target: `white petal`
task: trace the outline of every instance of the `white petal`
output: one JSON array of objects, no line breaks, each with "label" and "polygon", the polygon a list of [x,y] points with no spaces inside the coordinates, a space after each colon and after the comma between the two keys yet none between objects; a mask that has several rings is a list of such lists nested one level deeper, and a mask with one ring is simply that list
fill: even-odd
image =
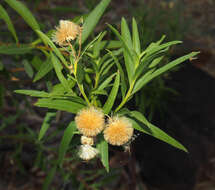
[{"label": "white petal", "polygon": [[79,147],[79,151],[78,154],[81,159],[85,160],[89,160],[93,158],[99,153],[97,149],[89,145],[82,145]]}]

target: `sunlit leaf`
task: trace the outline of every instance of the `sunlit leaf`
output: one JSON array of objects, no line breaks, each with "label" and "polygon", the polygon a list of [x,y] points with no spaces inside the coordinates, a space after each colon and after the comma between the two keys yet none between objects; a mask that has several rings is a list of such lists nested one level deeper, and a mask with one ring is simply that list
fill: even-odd
[{"label": "sunlit leaf", "polygon": [[81,109],[85,107],[86,106],[80,103],[68,100],[51,99],[43,98],[44,99],[39,99],[34,105],[36,106],[49,108],[52,109],[60,110],[69,112],[74,113],[76,113]]},{"label": "sunlit leaf", "polygon": [[18,12],[29,26],[34,30],[40,30],[39,24],[37,22],[35,18],[28,8],[21,2],[16,0],[5,0],[14,10]]},{"label": "sunlit leaf", "polygon": [[29,45],[18,45],[13,44],[9,45],[0,45],[0,54],[12,55],[15,54],[15,55],[22,54],[26,54],[32,51],[33,47]]},{"label": "sunlit leaf", "polygon": [[47,112],[45,116],[41,127],[39,133],[38,138],[39,142],[44,136],[46,132],[50,126],[51,122],[56,115],[56,112],[52,112],[51,111]]},{"label": "sunlit leaf", "polygon": [[108,148],[108,144],[103,138],[97,145],[97,147],[100,153],[101,159],[101,161],[107,172],[109,172],[109,163]]},{"label": "sunlit leaf", "polygon": [[89,36],[93,31],[96,25],[103,14],[105,10],[109,4],[111,0],[102,0],[90,13],[84,22],[83,27],[82,39],[82,43],[84,43],[87,39]]},{"label": "sunlit leaf", "polygon": [[131,117],[136,119],[143,124],[147,126],[150,130],[147,130],[139,126],[139,129],[136,125],[136,129],[154,137],[171,145],[186,152],[188,152],[186,148],[180,143],[176,140],[168,135],[163,131],[149,122],[140,112],[136,111],[131,111],[129,114]]},{"label": "sunlit leaf", "polygon": [[49,97],[49,94],[48,93],[44,91],[32,90],[16,90],[13,92],[20,94],[28,95],[34,97],[45,97],[43,98]]},{"label": "sunlit leaf", "polygon": [[71,141],[73,137],[74,133],[76,130],[76,125],[74,121],[70,122],[70,123],[64,132],[63,138],[62,138],[58,153],[58,164],[61,166],[63,162],[64,157]]},{"label": "sunlit leaf", "polygon": [[121,74],[117,73],[114,84],[111,91],[109,96],[104,106],[103,105],[103,110],[105,114],[108,114],[111,110],[113,106],[117,95],[120,82],[120,75]]},{"label": "sunlit leaf", "polygon": [[18,38],[14,27],[12,22],[11,21],[11,20],[5,9],[4,10],[3,6],[0,5],[0,18],[2,18],[5,22],[6,23],[9,30],[13,36],[16,42],[17,44],[18,42]]}]

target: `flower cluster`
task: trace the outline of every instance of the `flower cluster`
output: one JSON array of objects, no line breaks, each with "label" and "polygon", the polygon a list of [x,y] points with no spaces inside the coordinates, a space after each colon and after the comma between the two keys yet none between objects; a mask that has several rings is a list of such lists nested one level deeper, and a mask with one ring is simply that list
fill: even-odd
[{"label": "flower cluster", "polygon": [[98,108],[93,107],[89,107],[82,110],[78,112],[77,116],[75,117],[75,121],[78,129],[82,135],[81,140],[82,145],[80,146],[78,156],[84,160],[89,160],[93,158],[98,154],[98,150],[96,148],[92,147],[94,143],[94,139],[99,133],[103,131],[104,135],[104,138],[109,144],[118,146],[125,145],[131,138],[133,134],[133,128],[131,122],[125,117],[120,117],[116,116],[112,118],[111,117],[109,118],[107,124],[105,121],[104,114],[101,109],[100,111]]},{"label": "flower cluster", "polygon": [[[103,131],[104,138],[109,144],[118,146],[125,145],[131,138],[133,134],[133,129],[132,125],[128,119],[124,117],[120,117],[116,116],[112,118],[110,117],[106,123],[105,120],[105,116],[102,110],[94,107],[90,107],[83,109],[76,114],[75,120],[77,128],[82,135],[81,138],[81,145],[78,153],[79,157],[85,160],[89,160],[95,157],[99,153],[97,149],[93,147],[95,138],[97,135]],[[81,46],[81,39],[82,27],[70,21],[66,20],[61,20],[58,27],[56,27],[56,30],[52,37],[53,41],[60,46],[68,46],[72,51],[73,57],[78,60],[80,56]],[[74,40],[79,37],[79,50],[77,54],[71,42],[69,41]],[[76,69],[73,69],[73,65],[70,65],[69,68],[74,71],[74,75],[76,76]],[[74,61],[74,63],[77,64],[77,61]],[[74,68],[77,68],[77,65],[74,66]]]},{"label": "flower cluster", "polygon": [[57,29],[56,30],[52,37],[52,40],[57,44],[61,46],[69,45],[68,44],[68,42],[72,40],[75,40],[78,35],[80,35],[81,31],[81,27],[78,25],[70,21],[66,20],[60,20],[59,26],[55,28]]}]

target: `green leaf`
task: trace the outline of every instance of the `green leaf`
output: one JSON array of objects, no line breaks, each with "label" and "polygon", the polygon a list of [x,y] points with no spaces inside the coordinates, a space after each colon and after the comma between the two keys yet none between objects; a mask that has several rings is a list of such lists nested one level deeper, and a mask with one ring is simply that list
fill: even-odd
[{"label": "green leaf", "polygon": [[[3,107],[5,99],[4,97],[5,95],[5,89],[3,85],[4,84],[0,84],[0,111],[2,107]],[[0,131],[3,125],[3,121],[0,127]],[[4,122],[4,124],[5,124],[5,123]]]},{"label": "green leaf", "polygon": [[62,138],[58,153],[58,164],[61,166],[63,162],[64,157],[71,141],[73,137],[74,133],[76,130],[76,125],[74,121],[70,122],[70,123],[64,132],[63,138]]},{"label": "green leaf", "polygon": [[45,97],[43,98],[49,97],[49,94],[48,93],[44,91],[30,90],[16,90],[13,92],[20,94],[28,95],[34,97]]},{"label": "green leaf", "polygon": [[133,92],[133,94],[137,92],[139,90],[145,85],[153,79],[158,76],[169,70],[174,67],[181,63],[182,63],[186,60],[190,59],[190,58],[195,56],[200,52],[193,52],[189,54],[188,54],[177,59],[171,62],[156,70],[152,73],[146,77],[144,76],[138,80],[134,87]]},{"label": "green leaf", "polygon": [[50,185],[55,175],[57,167],[57,165],[56,165],[52,167],[50,171],[49,171],[47,176],[46,177],[42,187],[42,190],[48,190],[49,189],[49,185]]},{"label": "green leaf", "polygon": [[117,75],[115,79],[115,81],[109,96],[104,106],[103,105],[103,110],[105,114],[108,114],[111,110],[115,101],[117,95],[120,82],[120,75],[118,72]]},{"label": "green leaf", "polygon": [[122,47],[122,43],[120,41],[112,40],[107,40],[109,41],[104,40],[100,42],[99,45],[100,46],[99,49],[117,49]]},{"label": "green leaf", "polygon": [[64,76],[61,70],[62,70],[62,66],[57,57],[52,53],[51,54],[51,60],[54,67],[56,73],[59,80],[62,84],[66,90],[68,92],[72,91],[69,86],[68,82]]},{"label": "green leaf", "polygon": [[120,74],[121,80],[121,88],[122,96],[124,99],[125,95],[127,88],[125,77],[124,71],[123,70],[116,56],[109,50],[107,50],[114,60],[115,64],[116,64]]},{"label": "green leaf", "polygon": [[124,49],[123,53],[124,55],[126,69],[129,81],[129,83],[131,83],[133,75],[134,68],[134,64],[133,63],[135,62],[133,57],[132,52],[128,46],[125,40],[119,33],[115,28],[108,24],[108,25],[110,28],[112,30],[122,43],[122,45]]},{"label": "green leaf", "polygon": [[165,56],[161,56],[153,60],[151,64],[150,63],[149,68],[152,68],[158,65],[164,57]]},{"label": "green leaf", "polygon": [[82,84],[84,77],[84,73],[85,75],[84,69],[82,63],[78,63],[77,66],[77,80],[79,84]]},{"label": "green leaf", "polygon": [[31,66],[27,60],[23,60],[22,63],[24,66],[25,71],[30,78],[32,78],[34,73],[32,66]]},{"label": "green leaf", "polygon": [[151,130],[149,131],[143,129],[139,125],[139,129],[137,126],[136,129],[154,137],[171,145],[186,152],[188,152],[186,148],[180,143],[176,140],[168,135],[163,131],[155,126],[149,122],[147,120],[140,112],[136,111],[131,111],[129,115],[145,125]]},{"label": "green leaf", "polygon": [[39,68],[39,69],[34,78],[33,82],[35,82],[41,79],[42,78],[53,69],[53,64],[52,64],[50,59],[47,59],[46,61],[42,63],[42,64]]},{"label": "green leaf", "polygon": [[0,45],[0,54],[12,55],[14,54],[16,55],[21,54],[25,54],[31,52],[31,51],[33,48],[32,46],[28,45],[17,45],[14,44],[10,45]]},{"label": "green leaf", "polygon": [[4,66],[1,60],[0,61],[0,70],[1,72],[4,68]]},{"label": "green leaf", "polygon": [[110,65],[113,60],[112,58],[110,59],[109,59],[103,62],[104,63],[101,62],[99,66],[100,66],[99,69],[99,73],[102,74],[106,68]]},{"label": "green leaf", "polygon": [[14,10],[18,12],[18,14],[20,14],[27,24],[34,30],[40,30],[40,29],[39,25],[34,17],[30,11],[24,4],[19,1],[15,0],[5,0]]},{"label": "green leaf", "polygon": [[106,91],[104,90],[96,90],[91,92],[93,93],[91,94],[103,95],[107,96],[108,95]]},{"label": "green leaf", "polygon": [[46,132],[50,126],[51,122],[52,121],[55,116],[56,118],[56,112],[52,112],[51,111],[47,112],[42,124],[42,125],[39,132],[38,140],[40,141],[44,136]]},{"label": "green leaf", "polygon": [[100,71],[101,74],[103,75],[107,74],[112,67],[113,67],[114,63],[113,61],[111,62],[106,66],[102,72],[101,73],[102,68]]},{"label": "green leaf", "polygon": [[84,22],[83,27],[82,39],[82,43],[84,43],[87,39],[89,36],[93,31],[96,25],[103,14],[105,10],[109,4],[111,0],[102,0],[90,13]]},{"label": "green leaf", "polygon": [[55,109],[69,112],[74,113],[76,113],[81,109],[85,107],[86,106],[82,104],[74,101],[66,100],[53,99],[43,98],[44,99],[39,99],[34,105],[36,106],[49,108],[51,109]]},{"label": "green leaf", "polygon": [[106,34],[106,30],[105,32],[102,32],[102,33],[99,37],[95,44],[94,43],[93,52],[93,57],[96,58],[100,55],[100,51],[102,46],[100,45],[101,43],[101,41]]},{"label": "green leaf", "polygon": [[[130,84],[131,82],[133,77],[135,64],[133,51],[134,51],[132,43],[131,36],[126,20],[123,18],[122,17],[121,26],[121,35],[126,44],[126,46],[130,49],[126,50],[125,47],[123,52],[124,58],[124,60],[126,67],[128,75],[129,81]],[[128,66],[128,70],[127,68]]]},{"label": "green leaf", "polygon": [[3,7],[4,6],[0,5],[0,18],[2,18],[5,22],[6,23],[9,30],[13,36],[16,42],[17,44],[18,42],[18,38],[16,32],[9,16],[6,11]]},{"label": "green leaf", "polygon": [[138,29],[137,24],[135,18],[133,18],[132,21],[132,35],[133,45],[134,49],[138,55],[139,55],[141,51],[140,42]]},{"label": "green leaf", "polygon": [[108,84],[112,81],[113,77],[118,73],[115,73],[113,74],[108,77],[107,78],[107,79],[102,82],[96,90],[97,91],[101,91],[108,86]]},{"label": "green leaf", "polygon": [[158,52],[171,46],[174,45],[182,43],[182,41],[170,41],[172,42],[168,42],[161,45],[157,45],[155,42],[154,45],[153,45],[145,50],[145,51],[141,53],[141,56],[144,52],[148,55],[145,56],[150,56],[150,55]]},{"label": "green leaf", "polygon": [[132,49],[132,44],[131,35],[126,21],[125,18],[122,18],[121,23],[121,31],[122,39],[123,37],[125,44],[126,42],[126,45]]},{"label": "green leaf", "polygon": [[[71,95],[73,96],[74,94],[72,93],[66,94],[66,91],[64,87],[61,83],[54,85],[51,91],[50,96],[53,97],[60,95],[58,96],[64,96]],[[71,89],[75,86],[76,83],[74,81],[70,80],[68,80],[68,83]]]},{"label": "green leaf", "polygon": [[165,53],[162,51],[158,53],[155,53],[147,57],[143,60],[141,62],[135,70],[135,74],[134,76],[135,80],[137,79],[146,72],[148,71],[149,67],[155,59],[156,59],[162,56]]},{"label": "green leaf", "polygon": [[39,57],[35,55],[32,60],[31,63],[32,66],[38,71],[43,63],[45,62],[41,60],[40,57]]},{"label": "green leaf", "polygon": [[109,163],[108,148],[108,144],[103,138],[97,145],[97,147],[100,153],[101,157],[101,161],[107,172],[109,172]]},{"label": "green leaf", "polygon": [[36,31],[39,36],[47,46],[48,44],[52,49],[53,51],[58,57],[67,68],[67,63],[65,59],[59,50],[55,45],[49,38],[49,37],[42,32],[38,30],[36,30]]}]

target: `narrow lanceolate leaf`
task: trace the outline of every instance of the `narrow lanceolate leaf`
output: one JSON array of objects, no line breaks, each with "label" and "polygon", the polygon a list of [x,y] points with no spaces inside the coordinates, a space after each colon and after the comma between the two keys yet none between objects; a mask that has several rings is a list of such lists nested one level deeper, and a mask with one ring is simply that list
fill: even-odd
[{"label": "narrow lanceolate leaf", "polygon": [[51,60],[54,67],[56,73],[59,80],[62,84],[66,90],[68,92],[72,90],[70,88],[68,82],[64,76],[61,70],[62,70],[62,66],[58,59],[55,55],[51,53]]},{"label": "narrow lanceolate leaf", "polygon": [[0,5],[0,18],[4,20],[7,25],[9,31],[10,31],[14,38],[16,42],[17,44],[18,42],[18,38],[16,32],[9,16],[6,11],[3,7],[3,6]]},{"label": "narrow lanceolate leaf", "polygon": [[100,49],[114,49],[121,48],[122,47],[122,43],[120,41],[112,40],[107,40],[109,41],[104,40],[102,41],[101,41],[100,45]]},{"label": "narrow lanceolate leaf", "polygon": [[125,95],[127,88],[125,77],[124,71],[123,70],[116,56],[109,50],[107,50],[114,60],[115,63],[119,71],[121,79],[121,88],[122,96],[124,99]]},{"label": "narrow lanceolate leaf", "polygon": [[[123,52],[124,58],[124,59],[126,67],[128,73],[129,81],[131,84],[133,74],[134,74],[135,61],[134,60],[136,59],[133,59],[134,55],[133,44],[132,45],[131,35],[126,21],[123,17],[121,23],[121,35],[126,44],[126,45],[129,49],[129,54],[128,52],[125,48]],[[132,56],[128,55],[131,54]],[[128,70],[127,68],[128,66]]]},{"label": "narrow lanceolate leaf", "polygon": [[103,14],[105,10],[109,4],[111,0],[102,0],[90,13],[84,22],[83,27],[82,39],[82,43],[84,43],[87,39],[94,29],[99,20]]},{"label": "narrow lanceolate leaf", "polygon": [[84,74],[84,68],[82,64],[80,63],[78,63],[77,66],[77,75],[76,73],[78,83],[81,84],[83,83],[84,76],[85,72]]},{"label": "narrow lanceolate leaf", "polygon": [[5,0],[14,10],[18,12],[18,14],[20,14],[27,24],[34,30],[40,30],[39,24],[37,22],[35,18],[28,8],[22,3],[20,1],[14,0]]},{"label": "narrow lanceolate leaf", "polygon": [[111,91],[109,96],[104,106],[103,105],[103,110],[105,114],[108,114],[111,110],[113,106],[117,95],[120,82],[120,75],[118,72],[117,75],[115,79],[114,84]]},{"label": "narrow lanceolate leaf", "polygon": [[58,153],[58,164],[61,166],[63,162],[63,160],[67,150],[68,150],[69,145],[73,137],[74,133],[76,130],[76,126],[74,121],[70,122],[70,123],[64,132],[63,138],[62,138]]},{"label": "narrow lanceolate leaf", "polygon": [[138,55],[139,55],[141,51],[140,42],[138,29],[137,24],[135,18],[133,18],[132,21],[132,35],[133,45],[134,49]]},{"label": "narrow lanceolate leaf", "polygon": [[100,51],[102,46],[100,45],[101,43],[101,41],[106,34],[106,31],[102,32],[102,33],[99,37],[95,44],[94,43],[93,51],[93,55],[96,59],[100,54]]},{"label": "narrow lanceolate leaf", "polygon": [[40,107],[44,107],[52,109],[60,110],[69,112],[74,113],[76,113],[81,109],[85,107],[85,105],[72,101],[68,100],[64,100],[54,99],[42,98],[44,99],[40,99],[33,105]]},{"label": "narrow lanceolate leaf", "polygon": [[49,187],[51,183],[52,182],[56,172],[57,166],[58,165],[54,165],[50,170],[48,173],[48,175],[47,175],[43,184],[42,190],[49,190]]},{"label": "narrow lanceolate leaf", "polygon": [[53,69],[53,64],[51,63],[51,59],[47,59],[46,61],[42,63],[42,64],[39,68],[39,69],[34,78],[33,82],[35,82],[39,80],[45,76],[47,74]]},{"label": "narrow lanceolate leaf", "polygon": [[157,45],[155,42],[155,45],[149,48],[147,48],[145,52],[149,55],[153,54],[162,50],[163,49],[170,47],[170,46],[182,43],[182,41],[170,41],[172,42],[168,42],[161,45]]},{"label": "narrow lanceolate leaf", "polygon": [[38,30],[36,30],[37,33],[46,45],[49,45],[52,49],[54,53],[55,53],[65,66],[67,66],[67,63],[65,59],[59,50],[55,45],[49,38],[49,37],[42,32]]},{"label": "narrow lanceolate leaf", "polygon": [[13,92],[20,94],[28,95],[34,97],[43,97],[44,98],[49,97],[49,94],[48,93],[44,91],[30,90],[16,90]]},{"label": "narrow lanceolate leaf", "polygon": [[32,51],[33,47],[29,45],[17,45],[13,44],[11,45],[0,45],[0,54],[11,55],[16,54],[16,55],[20,54],[24,54],[28,53]]},{"label": "narrow lanceolate leaf", "polygon": [[125,18],[122,18],[121,23],[121,32],[122,38],[123,38],[125,42],[128,47],[132,48],[132,44],[131,35],[126,21]]},{"label": "narrow lanceolate leaf", "polygon": [[154,59],[150,65],[147,67],[151,68],[156,67],[161,61],[164,57],[165,56],[161,56],[159,57]]},{"label": "narrow lanceolate leaf", "polygon": [[50,126],[51,122],[55,117],[56,116],[56,112],[52,112],[50,111],[48,112],[47,112],[42,124],[41,128],[39,132],[38,140],[40,141],[44,136],[46,132]]},{"label": "narrow lanceolate leaf", "polygon": [[109,163],[108,148],[108,143],[103,139],[102,141],[97,144],[97,147],[99,151],[101,157],[101,161],[107,172],[109,172]]},{"label": "narrow lanceolate leaf", "polygon": [[99,88],[98,86],[97,91],[101,91],[108,86],[110,82],[111,82],[113,78],[116,74],[117,73],[114,73],[108,77],[107,76],[107,80],[106,78],[100,85],[99,83]]},{"label": "narrow lanceolate leaf", "polygon": [[[146,77],[144,76],[141,78],[138,80],[134,87],[133,92],[134,93],[135,93],[139,90],[145,85],[153,79],[158,76],[171,69],[181,63],[182,63],[187,60],[191,58],[192,57],[196,56],[199,52],[193,52],[189,54],[181,57],[173,61],[158,69]],[[143,78],[143,77],[144,77],[144,81]]]},{"label": "narrow lanceolate leaf", "polygon": [[34,73],[32,66],[31,66],[27,60],[23,60],[23,62],[22,62],[24,66],[25,71],[30,78],[32,78]]},{"label": "narrow lanceolate leaf", "polygon": [[148,121],[147,120],[144,115],[143,115],[139,112],[135,111],[131,111],[129,115],[148,127],[149,129],[150,130],[146,130],[140,126],[139,127],[135,127],[136,129],[154,137],[171,145],[186,152],[188,152],[186,148],[180,143],[176,140],[168,135],[163,131],[157,127],[152,124]]},{"label": "narrow lanceolate leaf", "polygon": [[110,28],[112,30],[122,43],[122,47],[124,48],[123,54],[124,52],[125,64],[127,73],[130,84],[132,80],[133,75],[132,77],[133,70],[134,72],[134,67],[132,67],[132,64],[135,62],[133,56],[132,57],[132,52],[130,48],[128,46],[125,40],[119,33],[115,28],[108,24],[108,25]]}]

